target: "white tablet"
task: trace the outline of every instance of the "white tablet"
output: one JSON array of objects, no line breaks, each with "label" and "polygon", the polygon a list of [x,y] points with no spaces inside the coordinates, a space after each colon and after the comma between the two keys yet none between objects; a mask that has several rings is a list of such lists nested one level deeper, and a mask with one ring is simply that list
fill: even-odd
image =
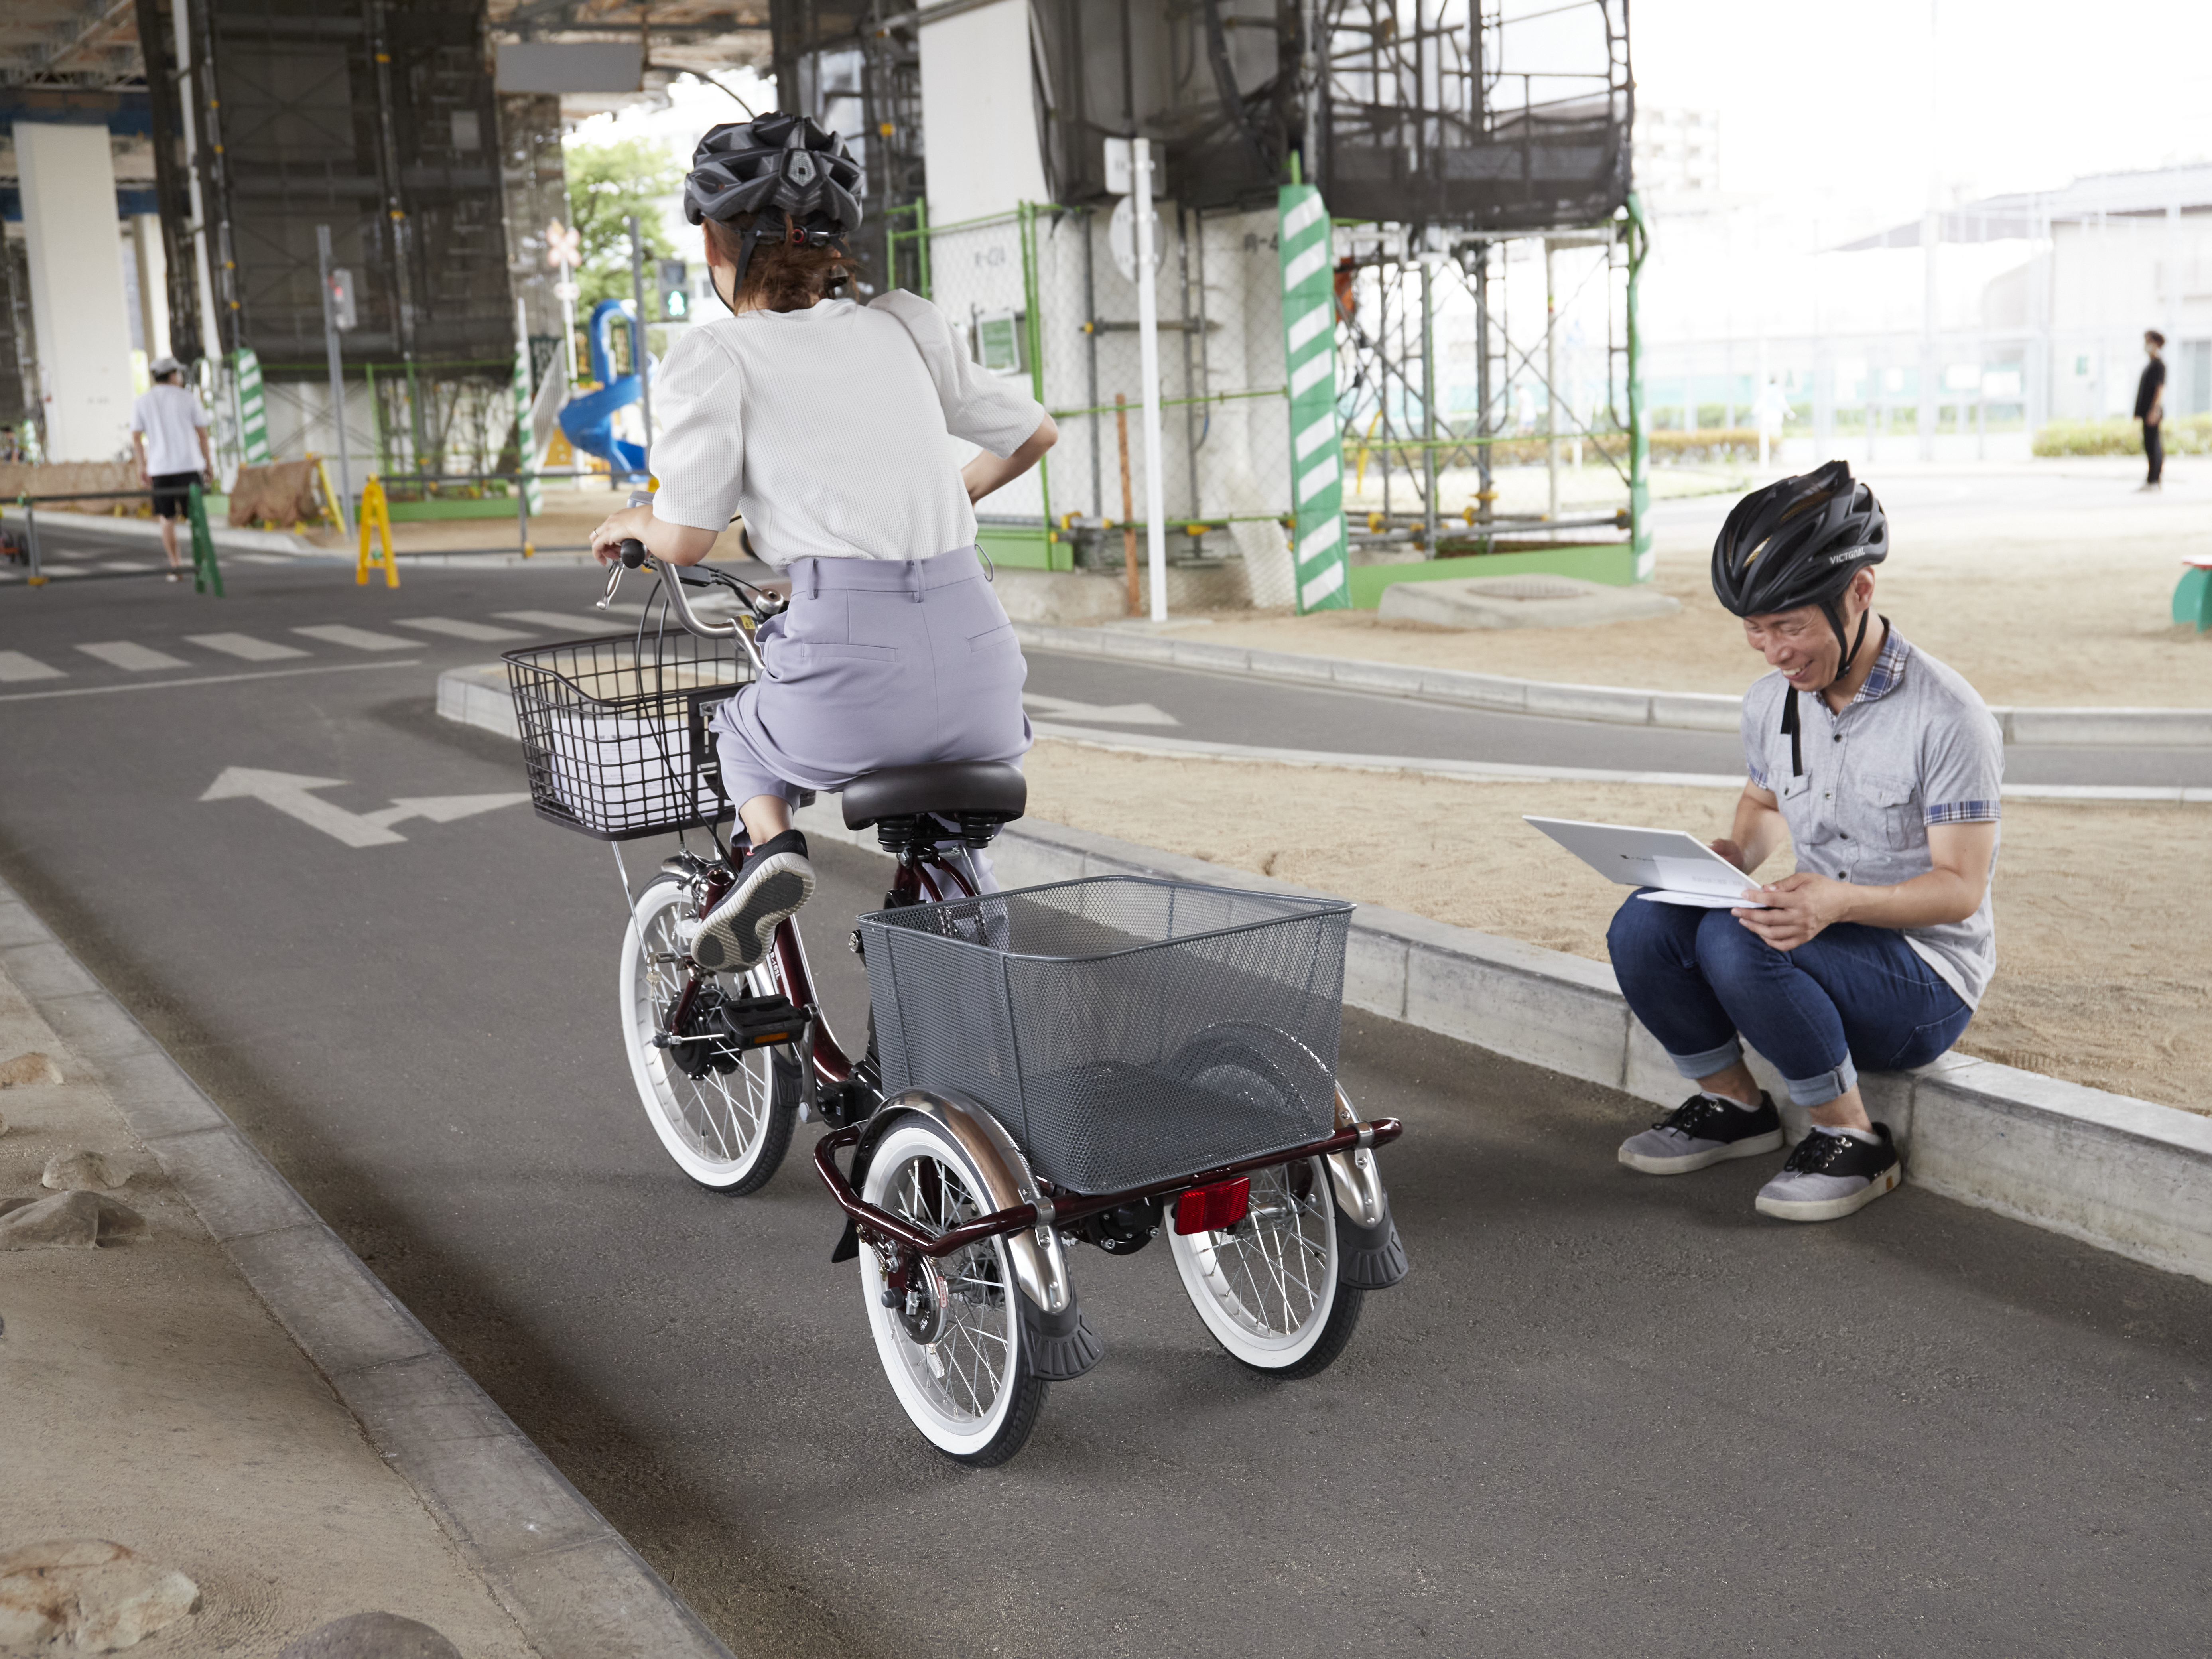
[{"label": "white tablet", "polygon": [[1757,883],[1686,831],[1619,825],[1524,815],[1525,820],[1615,883],[1656,890],[1644,896],[1662,902],[1712,908],[1767,908],[1742,896]]}]

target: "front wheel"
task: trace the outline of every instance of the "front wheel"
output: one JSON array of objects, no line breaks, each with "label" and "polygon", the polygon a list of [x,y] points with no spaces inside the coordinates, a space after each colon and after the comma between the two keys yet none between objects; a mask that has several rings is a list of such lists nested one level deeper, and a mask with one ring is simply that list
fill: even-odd
[{"label": "front wheel", "polygon": [[1285,1380],[1311,1376],[1334,1362],[1357,1327],[1364,1292],[1339,1282],[1340,1257],[1334,1201],[1325,1165],[1320,1158],[1308,1158],[1252,1175],[1248,1215],[1230,1230],[1188,1235],[1169,1232],[1171,1251],[1185,1288],[1205,1325],[1233,1358],[1250,1368]]},{"label": "front wheel", "polygon": [[[775,1175],[789,1146],[801,1091],[797,1063],[780,1048],[721,1049],[707,1036],[676,1048],[656,1044],[690,978],[678,925],[695,908],[689,884],[672,873],[650,882],[638,900],[623,947],[619,995],[623,1032],[633,1077],[648,1118],[669,1156],[695,1182],[736,1196],[757,1191]],[[764,963],[743,980],[744,989],[757,996],[774,993],[773,972]],[[708,987],[702,994],[720,999],[719,987]]]},{"label": "front wheel", "polygon": [[[1042,1407],[1046,1383],[1032,1373],[1020,1302],[1006,1239],[992,1237],[939,1259],[912,1257],[904,1286],[894,1287],[885,1262],[872,1245],[860,1250],[860,1277],[880,1358],[901,1405],[927,1439],[955,1461],[981,1468],[1010,1459],[1026,1441]],[[864,1200],[935,1235],[990,1212],[986,1187],[961,1146],[930,1120],[912,1115],[894,1126],[872,1153],[862,1189]]]}]

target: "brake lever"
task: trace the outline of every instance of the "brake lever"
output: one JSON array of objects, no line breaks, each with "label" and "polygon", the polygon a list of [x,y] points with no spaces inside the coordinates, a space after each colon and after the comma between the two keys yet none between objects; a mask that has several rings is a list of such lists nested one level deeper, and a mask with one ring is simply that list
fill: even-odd
[{"label": "brake lever", "polygon": [[611,562],[608,581],[603,596],[595,602],[595,608],[604,611],[609,609],[623,576],[628,570],[641,568],[649,563],[648,556],[642,543],[634,538],[621,543],[617,559]]}]

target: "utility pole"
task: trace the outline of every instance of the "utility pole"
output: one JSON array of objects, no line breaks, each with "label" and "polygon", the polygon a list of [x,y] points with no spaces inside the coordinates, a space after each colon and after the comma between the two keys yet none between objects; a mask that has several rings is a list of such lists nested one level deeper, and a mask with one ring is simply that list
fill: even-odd
[{"label": "utility pole", "polygon": [[1151,142],[1139,137],[1132,141],[1133,186],[1140,348],[1141,441],[1145,471],[1147,528],[1147,564],[1152,586],[1150,617],[1156,623],[1167,620],[1164,490],[1159,457],[1163,446],[1159,386],[1159,368]]},{"label": "utility pole", "polygon": [[1558,341],[1553,243],[1547,236],[1543,242],[1543,273],[1546,295],[1546,323],[1545,326],[1548,499],[1547,519],[1557,520],[1560,512],[1559,416],[1559,412]]},{"label": "utility pole", "polygon": [[341,328],[352,326],[352,319],[342,317],[333,284],[331,232],[328,224],[317,225],[319,264],[331,407],[340,474],[339,517],[349,543],[353,534],[350,504],[352,499],[340,337]]},{"label": "utility pole", "polygon": [[645,470],[650,477],[650,454],[653,441],[647,332],[647,313],[644,300],[642,246],[638,216],[633,214],[628,217],[633,282],[635,322],[633,371],[639,378],[644,434]]}]

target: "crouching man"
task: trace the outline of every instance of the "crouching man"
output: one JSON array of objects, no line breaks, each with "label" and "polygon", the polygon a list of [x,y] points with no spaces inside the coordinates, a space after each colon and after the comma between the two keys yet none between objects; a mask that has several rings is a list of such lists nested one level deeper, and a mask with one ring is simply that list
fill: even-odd
[{"label": "crouching man", "polygon": [[1746,890],[1747,908],[1704,910],[1631,896],[1609,927],[1611,959],[1630,1007],[1698,1091],[1662,1121],[1623,1143],[1620,1160],[1643,1173],[1673,1176],[1781,1147],[1778,1112],[1743,1063],[1744,1040],[1775,1065],[1814,1127],[1755,1200],[1761,1213],[1808,1222],[1845,1216],[1897,1186],[1901,1171],[1888,1127],[1869,1121],[1857,1080],[1860,1068],[1895,1071],[1927,1064],[1953,1046],[1971,1018],[1996,963],[1989,887],[1998,844],[2002,738],[1993,715],[1959,673],[1913,647],[1872,610],[1875,570],[1888,551],[1885,514],[1869,489],[1834,462],[1747,495],[1732,511],[1715,545],[1711,574],[1717,594],[1772,669],[1746,693],[1741,726],[1749,781],[1736,805],[1732,835],[1712,847],[1750,875],[1789,837],[1797,871]]}]

